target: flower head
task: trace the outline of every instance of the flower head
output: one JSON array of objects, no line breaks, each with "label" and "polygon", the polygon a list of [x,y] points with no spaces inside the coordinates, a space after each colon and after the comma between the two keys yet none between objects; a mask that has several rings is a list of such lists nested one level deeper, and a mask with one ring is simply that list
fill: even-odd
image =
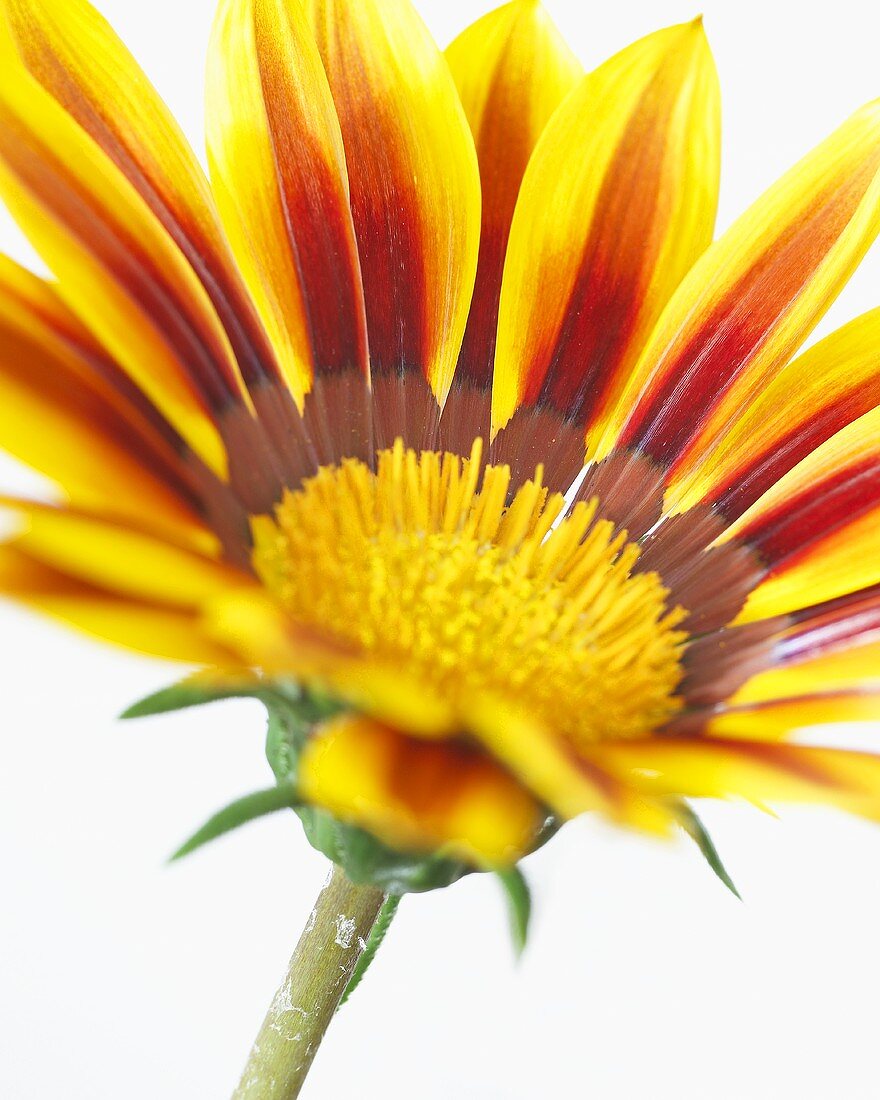
[{"label": "flower head", "polygon": [[[684,819],[683,798],[825,801],[868,816],[880,815],[880,756],[798,745],[796,732],[818,722],[880,716],[880,309],[796,355],[880,229],[880,108],[873,103],[852,116],[712,243],[719,170],[719,108],[715,68],[699,21],[650,34],[586,76],[538,3],[514,0],[474,23],[442,55],[407,0],[220,0],[207,70],[210,185],[165,107],[109,27],[84,0],[0,1],[0,193],[54,274],[47,283],[5,259],[0,267],[0,444],[58,485],[52,503],[4,498],[21,527],[0,552],[0,585],[11,596],[113,642],[207,668],[211,684],[302,704],[285,728],[279,780],[290,783],[314,840],[322,813],[402,860],[496,867],[516,862],[562,820],[588,810],[657,833]],[[405,882],[425,884],[425,862]]]}]

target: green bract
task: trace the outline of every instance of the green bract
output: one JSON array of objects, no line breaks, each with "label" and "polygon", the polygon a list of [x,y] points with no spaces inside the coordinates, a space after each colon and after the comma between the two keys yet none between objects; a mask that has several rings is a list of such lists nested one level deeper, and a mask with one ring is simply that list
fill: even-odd
[{"label": "green bract", "polygon": [[[403,852],[391,848],[364,829],[339,820],[321,808],[303,803],[296,797],[299,757],[313,727],[347,708],[339,701],[303,688],[291,680],[256,680],[238,685],[220,684],[201,674],[189,678],[149,696],[128,708],[121,717],[134,718],[169,712],[233,697],[257,698],[266,708],[268,716],[266,754],[276,782],[274,787],[244,796],[215,814],[178,849],[173,858],[179,858],[215,838],[257,817],[290,807],[298,815],[309,843],[344,871],[350,881],[357,885],[372,885],[395,897],[443,888],[478,869],[464,862],[439,854]],[[507,899],[514,945],[519,954],[526,942],[530,915],[530,898],[527,884],[517,867],[498,870],[498,878]],[[690,807],[679,801],[677,811],[682,828],[694,840],[715,874],[735,895],[739,896],[704,826]],[[541,847],[559,827],[557,819],[549,816],[534,846]]]},{"label": "green bract", "polygon": [[435,854],[406,853],[392,849],[358,826],[339,821],[321,808],[296,803],[298,758],[313,726],[346,708],[338,701],[305,690],[291,681],[258,681],[248,685],[235,686],[212,684],[208,678],[195,676],[164,689],[136,703],[124,712],[123,718],[145,717],[235,697],[256,698],[265,705],[268,715],[266,755],[281,793],[274,799],[266,791],[249,795],[219,812],[185,843],[176,855],[182,855],[246,821],[289,805],[301,820],[306,837],[311,845],[340,867],[354,884],[374,884],[386,893],[399,895],[446,887],[475,869],[465,862]]}]

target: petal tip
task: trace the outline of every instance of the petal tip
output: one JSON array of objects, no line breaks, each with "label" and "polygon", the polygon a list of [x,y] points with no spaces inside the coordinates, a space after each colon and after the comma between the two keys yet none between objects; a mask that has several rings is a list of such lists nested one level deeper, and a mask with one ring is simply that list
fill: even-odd
[{"label": "petal tip", "polygon": [[875,123],[880,123],[880,96],[864,104],[856,113],[863,116],[871,118]]},{"label": "petal tip", "polygon": [[682,28],[688,38],[696,44],[703,44],[708,48],[708,38],[705,27],[704,18],[704,13],[701,12],[689,22],[682,25]]},{"label": "petal tip", "polygon": [[673,32],[678,32],[677,41],[681,47],[698,51],[704,48],[708,50],[708,42],[704,22],[704,14],[700,13],[689,21],[674,25],[668,29]]}]

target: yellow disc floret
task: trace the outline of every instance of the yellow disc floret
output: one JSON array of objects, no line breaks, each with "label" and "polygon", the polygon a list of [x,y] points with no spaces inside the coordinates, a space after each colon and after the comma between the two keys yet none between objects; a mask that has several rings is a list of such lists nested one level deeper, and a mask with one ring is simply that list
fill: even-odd
[{"label": "yellow disc floret", "polygon": [[678,707],[675,692],[681,676],[679,656],[686,636],[675,628],[683,613],[666,609],[666,591],[655,573],[632,573],[639,549],[608,521],[596,519],[597,502],[578,503],[568,514],[562,494],[548,494],[537,475],[511,495],[508,466],[481,466],[478,446],[467,461],[453,455],[407,450],[400,442],[379,454],[376,471],[357,459],[323,469],[280,502],[274,516],[254,520],[254,562],[257,573],[293,618],[401,667],[453,701],[486,690],[537,716],[576,744],[644,734],[668,719]]}]

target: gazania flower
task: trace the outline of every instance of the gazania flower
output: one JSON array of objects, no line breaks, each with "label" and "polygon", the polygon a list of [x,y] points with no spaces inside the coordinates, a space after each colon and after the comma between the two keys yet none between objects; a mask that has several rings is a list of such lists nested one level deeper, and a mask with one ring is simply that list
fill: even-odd
[{"label": "gazania flower", "polygon": [[[557,823],[588,810],[660,834],[682,821],[688,796],[823,802],[872,817],[880,814],[880,757],[795,743],[796,732],[819,722],[880,716],[880,309],[796,355],[880,229],[880,107],[860,109],[712,243],[719,170],[719,106],[715,69],[699,22],[658,31],[585,76],[538,4],[515,0],[477,21],[442,55],[406,0],[221,0],[209,53],[208,182],[165,107],[112,31],[83,0],[3,0],[0,91],[0,192],[55,276],[47,283],[7,261],[0,270],[0,443],[59,486],[53,503],[4,498],[21,527],[2,550],[2,586],[11,596],[106,640],[208,669],[191,692],[251,692],[303,706],[279,776],[320,843],[314,813],[371,837],[394,866],[398,890],[436,884],[425,867],[506,868],[538,844]],[[387,884],[382,860],[351,872]]]}]

